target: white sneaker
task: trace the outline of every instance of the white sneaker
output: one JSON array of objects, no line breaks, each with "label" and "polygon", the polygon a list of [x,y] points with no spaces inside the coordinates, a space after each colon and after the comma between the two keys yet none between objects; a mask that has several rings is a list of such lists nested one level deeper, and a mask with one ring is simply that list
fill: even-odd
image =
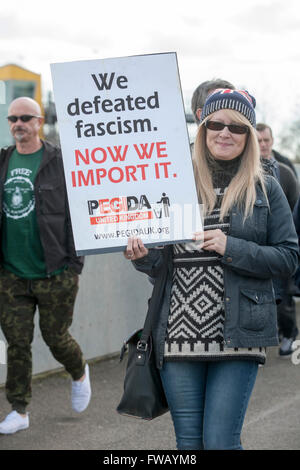
[{"label": "white sneaker", "polygon": [[14,410],[10,413],[7,416],[0,424],[0,434],[12,434],[18,431],[26,429],[29,427],[29,418],[28,413],[25,418],[21,416],[18,412]]},{"label": "white sneaker", "polygon": [[83,381],[77,380],[79,381],[72,381],[72,406],[73,410],[79,413],[83,411],[88,407],[91,397],[91,388],[89,376],[89,367],[86,363],[85,370],[85,377]]}]

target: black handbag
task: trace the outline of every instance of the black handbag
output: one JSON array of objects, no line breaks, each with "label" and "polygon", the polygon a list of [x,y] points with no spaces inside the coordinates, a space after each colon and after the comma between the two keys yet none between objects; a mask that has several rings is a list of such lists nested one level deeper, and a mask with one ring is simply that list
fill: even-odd
[{"label": "black handbag", "polygon": [[168,406],[162,385],[160,375],[155,363],[152,346],[152,340],[151,335],[146,343],[140,339],[143,330],[137,330],[129,338],[123,348],[123,356],[128,345],[128,359],[124,383],[124,388],[123,395],[117,409],[118,413],[124,415],[147,420],[153,419],[167,412]]},{"label": "black handbag", "polygon": [[117,408],[117,412],[123,415],[149,420],[168,412],[168,406],[161,380],[160,374],[155,362],[151,332],[153,323],[157,310],[157,294],[162,293],[164,284],[163,277],[166,277],[167,265],[166,267],[154,286],[152,297],[149,301],[148,311],[146,317],[143,329],[136,330],[124,343],[120,356],[121,362],[125,353],[128,348],[128,359],[124,382],[124,389],[122,398]]}]

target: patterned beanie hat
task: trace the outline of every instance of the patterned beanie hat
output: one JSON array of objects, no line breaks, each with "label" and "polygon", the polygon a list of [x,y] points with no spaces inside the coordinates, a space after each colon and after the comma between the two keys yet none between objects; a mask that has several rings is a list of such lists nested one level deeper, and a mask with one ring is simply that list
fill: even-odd
[{"label": "patterned beanie hat", "polygon": [[201,123],[206,117],[215,112],[224,109],[229,109],[234,110],[240,113],[245,116],[255,129],[256,123],[255,109],[256,102],[255,98],[245,90],[217,89],[213,93],[208,96],[203,107],[200,119]]}]

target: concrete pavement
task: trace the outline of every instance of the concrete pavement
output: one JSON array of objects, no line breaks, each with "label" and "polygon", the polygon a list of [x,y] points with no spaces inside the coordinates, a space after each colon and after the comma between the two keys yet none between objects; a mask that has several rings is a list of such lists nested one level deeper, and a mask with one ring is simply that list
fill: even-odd
[{"label": "concrete pavement", "polygon": [[[169,413],[150,422],[119,416],[115,410],[121,395],[126,361],[120,364],[117,356],[90,363],[90,372],[93,391],[93,395],[89,408],[79,416],[70,409],[70,379],[66,373],[62,372],[33,379],[33,396],[30,408],[30,428],[10,436],[0,436],[0,450],[176,450],[172,423]],[[277,348],[268,348],[267,364],[259,369],[258,377],[248,410],[242,436],[243,445],[246,450],[300,450],[300,365],[294,365],[290,359],[279,359]],[[10,411],[3,388],[0,388],[0,420]],[[298,358],[300,359],[300,344]]]}]

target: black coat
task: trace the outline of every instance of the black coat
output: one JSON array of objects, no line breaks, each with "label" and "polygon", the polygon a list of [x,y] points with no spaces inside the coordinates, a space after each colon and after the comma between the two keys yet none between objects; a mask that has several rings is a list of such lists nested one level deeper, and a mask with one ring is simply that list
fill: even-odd
[{"label": "black coat", "polygon": [[[83,257],[76,257],[68,203],[61,150],[44,140],[44,151],[42,161],[34,182],[34,189],[36,205],[36,214],[40,235],[41,242],[44,253],[47,272],[48,274],[65,266],[72,268],[76,273],[80,274],[83,267]],[[3,209],[2,205],[3,197],[3,190],[6,177],[9,159],[16,146],[11,146],[1,150],[0,159],[0,233],[1,236],[2,217]]]}]

